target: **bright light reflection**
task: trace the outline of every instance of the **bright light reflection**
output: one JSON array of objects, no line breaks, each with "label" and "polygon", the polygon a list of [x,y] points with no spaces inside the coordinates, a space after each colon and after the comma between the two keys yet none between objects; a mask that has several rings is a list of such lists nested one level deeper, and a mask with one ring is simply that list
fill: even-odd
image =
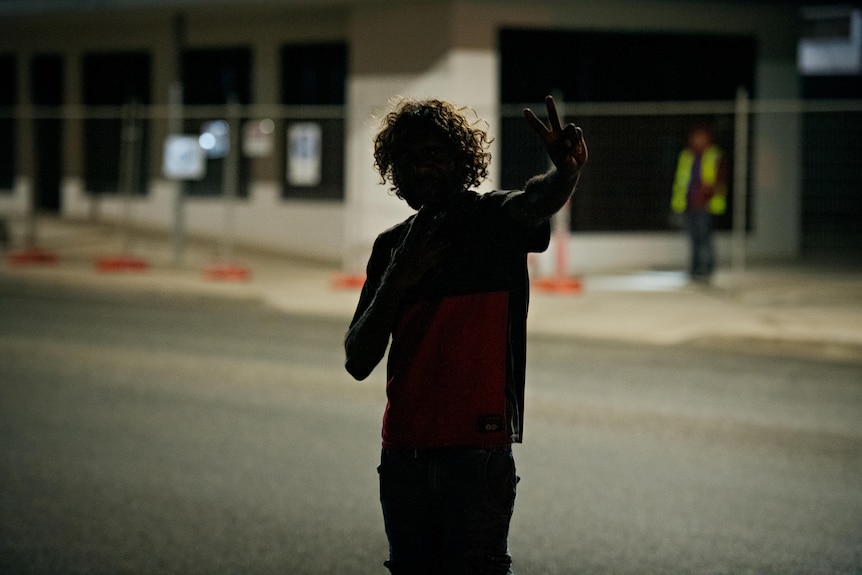
[{"label": "bright light reflection", "polygon": [[199,136],[199,144],[201,148],[208,151],[214,149],[216,143],[216,139],[214,135],[210,132],[206,132]]},{"label": "bright light reflection", "polygon": [[599,291],[671,291],[686,287],[689,282],[687,274],[680,272],[647,272],[634,274],[615,276],[598,276],[586,278],[587,289]]},{"label": "bright light reflection", "polygon": [[266,134],[270,134],[274,132],[275,128],[275,124],[273,120],[269,119],[264,119],[259,122],[259,128],[262,133]]}]

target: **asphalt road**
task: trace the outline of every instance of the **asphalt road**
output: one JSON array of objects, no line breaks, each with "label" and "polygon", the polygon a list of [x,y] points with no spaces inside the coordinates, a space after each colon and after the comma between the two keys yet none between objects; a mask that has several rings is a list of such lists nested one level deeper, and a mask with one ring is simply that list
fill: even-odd
[{"label": "asphalt road", "polygon": [[[385,400],[380,370],[366,382],[356,384],[341,370],[343,323],[281,314],[254,302],[135,292],[111,293],[32,283],[0,276],[0,573],[317,574],[385,573],[386,543],[376,497],[380,418]],[[584,341],[532,340],[525,443],[515,448],[521,481],[510,543],[519,574],[772,573],[784,575],[862,573],[862,369],[857,365],[705,349],[603,345]]]}]

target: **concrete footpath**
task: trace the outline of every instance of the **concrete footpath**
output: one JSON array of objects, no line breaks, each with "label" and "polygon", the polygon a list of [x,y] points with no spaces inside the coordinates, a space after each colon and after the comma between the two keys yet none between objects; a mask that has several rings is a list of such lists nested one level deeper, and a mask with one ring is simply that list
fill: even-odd
[{"label": "concrete footpath", "polygon": [[[560,286],[534,287],[528,326],[532,335],[663,345],[691,344],[750,352],[785,354],[862,364],[862,265],[850,270],[789,263],[772,265],[749,264],[743,272],[718,271],[711,287],[690,285],[682,273],[644,270],[578,277],[578,291],[567,291]],[[40,218],[37,228],[37,251],[23,248],[14,233],[0,265],[0,276],[64,283],[104,290],[145,289],[167,294],[203,294],[259,300],[284,312],[350,320],[359,292],[354,276],[344,274],[336,266],[253,250],[230,249],[217,243],[188,241],[179,261],[169,234],[125,233],[110,226]]]}]

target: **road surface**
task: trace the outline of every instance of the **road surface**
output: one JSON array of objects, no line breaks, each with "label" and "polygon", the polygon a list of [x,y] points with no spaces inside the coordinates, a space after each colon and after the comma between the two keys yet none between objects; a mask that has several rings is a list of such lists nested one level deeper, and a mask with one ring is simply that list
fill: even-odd
[{"label": "road surface", "polygon": [[[380,369],[366,382],[353,382],[342,369],[343,322],[282,314],[255,302],[127,291],[115,293],[45,284],[0,276],[0,573],[317,574],[385,574],[386,542],[376,494],[380,420],[385,400]],[[557,339],[531,340],[525,442],[514,449],[521,480],[510,541],[517,574],[772,573],[784,575],[862,573],[862,368],[856,365],[684,347],[642,347]]]}]

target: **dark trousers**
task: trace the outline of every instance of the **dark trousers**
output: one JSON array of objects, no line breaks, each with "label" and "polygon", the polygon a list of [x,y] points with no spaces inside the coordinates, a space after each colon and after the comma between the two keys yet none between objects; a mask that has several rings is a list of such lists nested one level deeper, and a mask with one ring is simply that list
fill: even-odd
[{"label": "dark trousers", "polygon": [[420,450],[383,449],[379,468],[381,501],[391,557],[385,564],[393,574],[429,574],[463,575],[470,574],[511,575],[511,557],[508,551],[508,532],[513,510],[518,480],[511,448],[507,446],[496,448],[447,448]]},{"label": "dark trousers", "polygon": [[712,230],[713,224],[711,213],[704,211],[692,211],[685,214],[686,225],[690,241],[690,262],[689,273],[693,279],[707,279],[712,275],[715,265],[715,253]]}]

